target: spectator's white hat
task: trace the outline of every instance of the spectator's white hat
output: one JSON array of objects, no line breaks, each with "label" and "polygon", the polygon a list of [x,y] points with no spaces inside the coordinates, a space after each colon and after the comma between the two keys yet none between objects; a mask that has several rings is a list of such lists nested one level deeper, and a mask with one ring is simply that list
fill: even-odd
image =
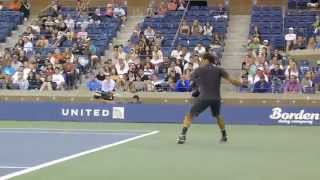
[{"label": "spectator's white hat", "polygon": [[295,29],[292,27],[290,27],[289,30],[293,31]]},{"label": "spectator's white hat", "polygon": [[264,69],[261,65],[257,70],[265,71],[264,70]]},{"label": "spectator's white hat", "polygon": [[264,45],[265,44],[268,44],[269,42],[269,41],[265,39],[266,40],[263,40]]}]

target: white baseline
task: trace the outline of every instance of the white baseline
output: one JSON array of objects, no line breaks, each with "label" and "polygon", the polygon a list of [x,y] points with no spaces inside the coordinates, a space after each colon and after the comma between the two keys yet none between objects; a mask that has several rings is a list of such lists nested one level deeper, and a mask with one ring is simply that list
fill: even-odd
[{"label": "white baseline", "polygon": [[60,163],[73,159],[86,155],[103,150],[116,146],[130,142],[144,137],[153,135],[158,133],[161,131],[153,131],[151,132],[137,136],[123,140],[121,141],[106,145],[100,147],[85,151],[59,159],[44,163],[30,168],[19,171],[0,177],[0,180],[6,180],[15,177],[25,174],[44,168]]}]

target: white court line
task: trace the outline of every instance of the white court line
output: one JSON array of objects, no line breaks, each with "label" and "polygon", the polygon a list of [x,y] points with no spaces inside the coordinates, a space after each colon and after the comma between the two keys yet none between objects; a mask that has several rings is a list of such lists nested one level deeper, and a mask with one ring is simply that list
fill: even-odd
[{"label": "white court line", "polygon": [[0,166],[0,169],[23,169],[32,168],[30,167],[16,166]]},{"label": "white court line", "polygon": [[54,128],[0,128],[0,131],[7,130],[28,130],[33,131],[31,130],[38,131],[65,131],[88,132],[106,132],[104,133],[112,132],[116,132],[121,133],[125,132],[140,133],[145,133],[153,131],[151,130],[132,130],[128,129],[112,130],[106,130],[96,129],[98,130],[92,129],[72,129]]},{"label": "white court line", "polygon": [[54,165],[60,163],[73,159],[86,155],[103,150],[116,146],[130,142],[141,138],[159,133],[161,131],[153,131],[151,132],[137,136],[123,140],[121,141],[106,145],[100,147],[85,151],[72,155],[55,160],[38,165],[24,170],[19,171],[0,177],[0,180],[6,180],[15,177],[32,172],[40,169]]},{"label": "white court line", "polygon": [[21,134],[56,134],[73,135],[129,135],[134,134],[139,132],[126,132],[122,133],[118,132],[98,132],[94,133],[94,132],[85,131],[81,132],[82,131],[77,132],[67,131],[37,131],[31,130],[33,131],[14,130],[0,130],[0,134],[4,133]]}]

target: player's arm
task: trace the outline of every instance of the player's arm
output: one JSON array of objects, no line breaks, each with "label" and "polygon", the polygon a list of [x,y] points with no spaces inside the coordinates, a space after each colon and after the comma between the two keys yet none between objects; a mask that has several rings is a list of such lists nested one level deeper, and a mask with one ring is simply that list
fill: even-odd
[{"label": "player's arm", "polygon": [[230,76],[228,72],[227,72],[223,69],[221,69],[222,77],[230,83],[235,86],[240,86],[242,85],[241,81],[234,78]]},{"label": "player's arm", "polygon": [[191,75],[191,83],[192,93],[192,97],[198,97],[200,94],[198,86],[198,82],[200,77],[199,76],[198,70],[196,69]]}]

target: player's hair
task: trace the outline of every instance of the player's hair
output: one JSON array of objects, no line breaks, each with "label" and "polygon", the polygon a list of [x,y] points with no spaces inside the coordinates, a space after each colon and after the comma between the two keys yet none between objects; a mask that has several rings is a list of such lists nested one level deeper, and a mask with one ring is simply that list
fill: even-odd
[{"label": "player's hair", "polygon": [[205,53],[202,57],[203,59],[207,60],[211,63],[214,64],[216,63],[216,59],[214,55],[213,57],[213,55],[209,53]]}]

